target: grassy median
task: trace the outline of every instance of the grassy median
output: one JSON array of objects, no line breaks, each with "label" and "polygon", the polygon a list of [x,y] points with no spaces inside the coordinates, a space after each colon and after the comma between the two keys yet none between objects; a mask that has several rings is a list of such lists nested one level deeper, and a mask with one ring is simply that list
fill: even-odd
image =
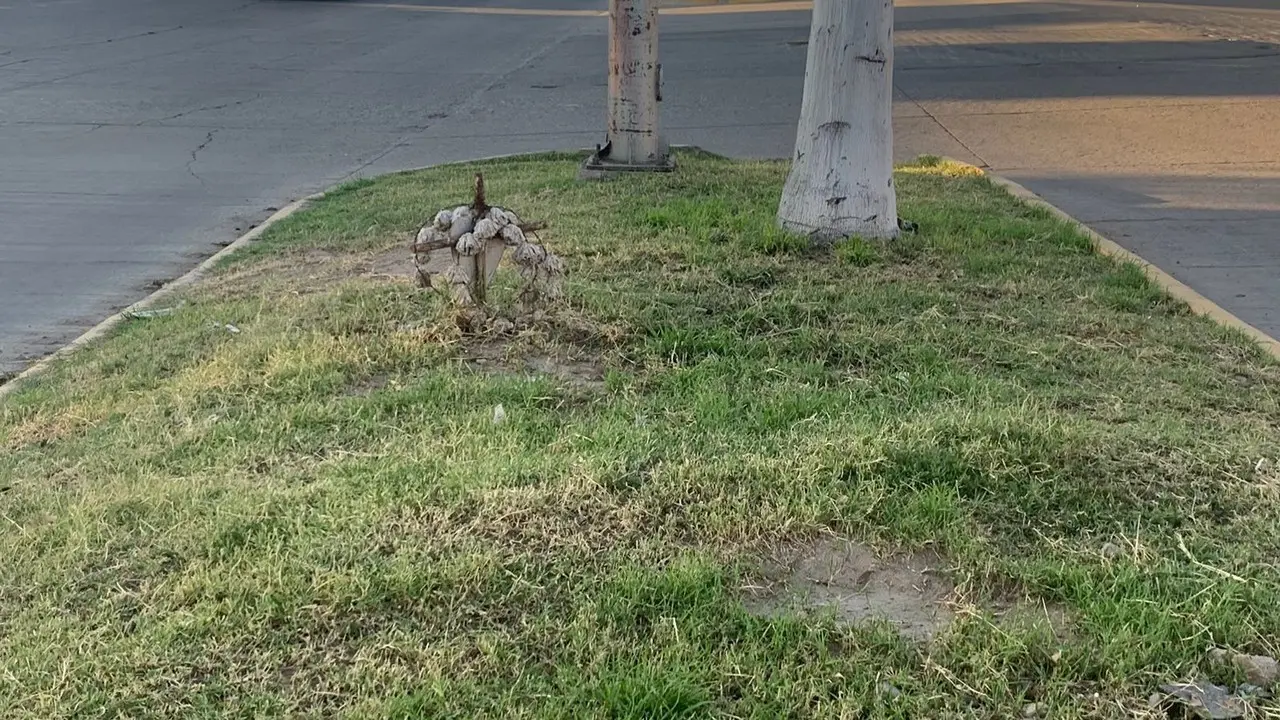
[{"label": "grassy median", "polygon": [[[1132,268],[1098,256],[1078,233],[958,167],[927,161],[899,172],[900,213],[920,229],[889,244],[856,241],[815,251],[771,224],[786,167],[685,154],[677,174],[579,183],[576,157],[548,156],[484,164],[490,201],[550,224],[540,237],[569,263],[569,303],[507,335],[460,333],[453,310],[410,280],[406,240],[435,210],[467,202],[474,167],[450,167],[351,184],[285,221],[158,317],[139,318],[0,403],[0,713],[8,717],[901,717],[1007,717],[1033,711],[1052,718],[1141,716],[1158,683],[1204,676],[1225,684],[1241,678],[1204,660],[1210,646],[1275,655],[1280,624],[1280,367],[1237,334],[1189,314]],[[937,605],[930,639],[906,635],[889,619],[855,622],[791,595],[805,556],[847,540],[893,564],[926,557],[943,592],[913,599]]]}]

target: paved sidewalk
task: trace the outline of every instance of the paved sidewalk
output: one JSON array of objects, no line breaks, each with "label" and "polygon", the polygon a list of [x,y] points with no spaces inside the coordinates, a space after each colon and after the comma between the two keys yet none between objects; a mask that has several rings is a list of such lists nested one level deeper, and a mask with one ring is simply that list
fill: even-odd
[{"label": "paved sidewalk", "polygon": [[[1156,264],[1253,325],[1280,337],[1280,133],[1280,9],[1260,11],[1264,4],[1245,0],[1185,0],[1163,4],[1091,2],[1023,3],[958,16],[954,7],[905,12],[898,39],[905,42],[897,82],[916,110],[934,120],[936,143],[960,142],[967,158],[1018,180],[1104,234]],[[928,149],[927,141],[910,148]]]},{"label": "paved sidewalk", "polygon": [[[1280,132],[1280,8],[1268,0],[1178,0],[1156,4],[1089,0],[971,2],[967,0],[905,0],[897,10],[896,155],[904,161],[920,153],[946,154],[992,169],[1018,181],[1272,336],[1280,337]],[[742,77],[741,93],[770,98],[757,108],[793,107],[800,77],[806,17],[796,17],[789,34],[781,25],[754,33],[722,32],[707,52],[729,57],[751,69],[797,67],[775,84]],[[778,128],[772,143],[759,143],[766,126],[759,121],[748,131],[715,138],[695,129],[691,135],[708,146],[733,154],[787,155],[793,138],[790,112],[764,110]],[[698,67],[694,81],[672,67],[673,95],[723,82],[710,68]],[[669,33],[664,43],[706,43],[707,35]]]}]

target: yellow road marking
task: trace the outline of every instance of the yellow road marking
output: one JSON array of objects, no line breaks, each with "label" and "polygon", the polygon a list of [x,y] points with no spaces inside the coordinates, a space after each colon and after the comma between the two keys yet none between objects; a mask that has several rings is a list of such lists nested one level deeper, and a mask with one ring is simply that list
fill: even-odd
[{"label": "yellow road marking", "polygon": [[[367,7],[417,12],[509,16],[607,18],[609,12],[602,10],[540,9],[502,7],[421,5],[399,2],[341,2],[344,7]],[[812,9],[812,0],[682,0],[693,4],[659,8],[662,15],[685,16],[807,11]],[[900,8],[913,7],[960,7],[972,5],[1000,5],[1021,3],[1027,0],[896,0],[895,5]],[[1065,8],[1078,7],[1106,7],[1109,0],[1048,0],[1050,4]],[[1143,3],[1150,6],[1169,6],[1157,1]],[[1275,11],[1265,10],[1256,12],[1270,13]],[[329,0],[334,4],[339,4],[338,0]]]},{"label": "yellow road marking", "polygon": [[659,8],[660,14],[669,15],[702,15],[771,12],[806,11],[812,9],[812,3],[808,0],[796,0],[794,1],[760,2],[739,2],[731,4],[711,5],[703,5]]},{"label": "yellow road marking", "polygon": [[[606,18],[609,12],[596,10],[538,9],[499,7],[422,5],[394,2],[341,2],[344,7],[368,7],[419,12],[509,16]],[[660,8],[660,14],[680,16],[809,11],[812,7],[812,0],[675,0],[691,4]],[[895,5],[900,8],[913,7],[960,7],[972,5],[999,5],[1023,3],[1027,0],[896,0]],[[1064,8],[1095,7],[1108,7],[1113,0],[1047,0],[1049,4]],[[1154,0],[1145,0],[1144,6],[1165,8],[1186,7]],[[1233,8],[1232,12],[1259,14],[1276,13],[1276,10]],[[329,0],[334,4],[339,4],[339,0]],[[10,9],[1,5],[0,9]]]},{"label": "yellow road marking", "polygon": [[[371,2],[341,3],[348,7],[367,7],[418,12],[484,15],[548,17],[574,17],[607,18],[609,12],[596,10],[538,9],[500,7],[421,5],[406,3]],[[812,8],[811,0],[776,0],[759,2],[741,0],[726,4],[671,7],[661,8],[660,13],[666,15],[706,15],[772,12],[806,11]]]},{"label": "yellow road marking", "polygon": [[369,7],[421,12],[487,15],[567,17],[608,17],[607,11],[582,10],[533,9],[491,7],[456,7],[394,3],[356,2],[358,3],[340,3],[349,7]]}]

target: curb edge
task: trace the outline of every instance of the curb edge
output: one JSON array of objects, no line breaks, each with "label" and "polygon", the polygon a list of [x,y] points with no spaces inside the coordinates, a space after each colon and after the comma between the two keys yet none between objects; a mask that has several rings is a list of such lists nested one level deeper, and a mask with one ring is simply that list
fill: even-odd
[{"label": "curb edge", "polygon": [[[358,177],[355,173],[323,191],[293,201],[282,207],[259,224],[190,270],[165,284],[161,288],[107,317],[83,333],[32,364],[0,384],[0,401],[15,392],[28,381],[48,370],[56,363],[105,335],[126,319],[129,314],[146,309],[178,290],[204,277],[218,262],[256,240],[272,226]],[[464,160],[413,167],[381,174],[376,177],[413,173],[435,168],[489,162],[557,152],[589,152],[589,150],[539,151],[500,154]],[[702,149],[691,145],[673,145],[671,149]]]},{"label": "curb edge", "polygon": [[[1066,222],[1090,239],[1096,251],[1105,256],[1136,264],[1145,275],[1173,297],[1186,303],[1193,312],[1210,318],[1222,325],[1236,329],[1255,341],[1276,360],[1280,362],[1280,341],[1244,321],[1153,264],[1107,238],[1019,183],[982,168],[950,158],[944,159],[979,170],[982,175],[1020,200],[1045,209],[1058,218]],[[252,229],[193,268],[152,293],[109,316],[54,352],[40,359],[0,385],[0,399],[7,397],[29,380],[48,370],[55,363],[105,335],[126,319],[129,314],[146,309],[178,290],[200,280],[220,261],[256,240],[271,227],[326,195],[332,189],[309,195],[285,205]],[[436,167],[470,164],[542,154],[538,152],[504,154],[411,168],[387,174],[412,173]],[[673,145],[672,149],[704,151],[696,145]]]},{"label": "curb edge", "polygon": [[202,278],[221,260],[256,240],[272,226],[297,212],[309,204],[323,197],[327,193],[319,192],[294,201],[282,207],[256,226],[203,261],[199,265],[165,284],[154,292],[107,317],[71,341],[38,360],[0,385],[0,400],[12,394],[28,381],[51,368],[55,363],[107,334],[126,319],[129,314],[149,308],[164,298]]},{"label": "curb edge", "polygon": [[[1023,202],[1045,209],[1089,238],[1097,252],[1102,255],[1137,265],[1147,277],[1172,297],[1186,303],[1192,312],[1208,317],[1221,325],[1238,330],[1260,345],[1275,360],[1280,361],[1280,341],[1246,322],[1150,262],[1099,233],[1019,183],[982,168],[977,168],[989,180]],[[975,166],[951,159],[959,164]]]}]

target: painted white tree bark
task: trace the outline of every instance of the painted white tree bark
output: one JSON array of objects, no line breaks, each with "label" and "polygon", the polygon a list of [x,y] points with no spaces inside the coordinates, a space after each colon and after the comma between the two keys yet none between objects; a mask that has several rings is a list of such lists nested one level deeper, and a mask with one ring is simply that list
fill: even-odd
[{"label": "painted white tree bark", "polygon": [[806,76],[794,158],[779,207],[778,222],[785,229],[810,235],[816,242],[828,242],[851,236],[867,238],[889,238],[897,236],[898,222],[892,171],[892,138],[893,0],[815,0],[808,48]]},{"label": "painted white tree bark", "polygon": [[608,122],[609,158],[611,162],[632,165],[659,165],[666,162],[668,149],[659,127],[658,0],[610,0],[609,70],[608,83],[609,111]]}]

